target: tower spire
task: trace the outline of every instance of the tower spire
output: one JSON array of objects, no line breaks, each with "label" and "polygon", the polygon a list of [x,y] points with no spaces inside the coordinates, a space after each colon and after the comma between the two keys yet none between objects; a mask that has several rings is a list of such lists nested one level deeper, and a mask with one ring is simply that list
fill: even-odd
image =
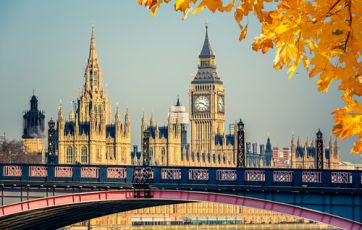
[{"label": "tower spire", "polygon": [[176,106],[180,106],[181,104],[180,105],[179,95],[177,95],[177,99]]},{"label": "tower spire", "polygon": [[89,59],[92,60],[97,59],[96,49],[95,38],[95,30],[94,26],[92,26],[91,41],[90,46]]},{"label": "tower spire", "polygon": [[215,56],[211,47],[211,46],[208,35],[208,25],[206,22],[205,29],[205,37],[203,46],[201,52],[199,56],[199,58],[214,58]]},{"label": "tower spire", "polygon": [[90,47],[88,60],[85,73],[85,87],[84,87],[86,91],[90,91],[94,89],[96,89],[103,94],[103,85],[100,67],[98,59],[96,50],[95,31],[94,27],[92,27],[92,29]]},{"label": "tower spire", "polygon": [[208,26],[206,23],[205,28],[205,37],[202,49],[199,55],[199,60],[198,71],[192,83],[201,83],[208,82],[206,83],[215,82],[222,83],[222,82],[216,71],[216,65],[215,56],[210,44],[208,32]]}]

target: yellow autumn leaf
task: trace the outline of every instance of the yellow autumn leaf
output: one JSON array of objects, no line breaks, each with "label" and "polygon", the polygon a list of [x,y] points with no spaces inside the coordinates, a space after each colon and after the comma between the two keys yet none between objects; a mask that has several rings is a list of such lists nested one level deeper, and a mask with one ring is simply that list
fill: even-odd
[{"label": "yellow autumn leaf", "polygon": [[288,70],[289,74],[288,79],[290,80],[294,75],[296,71],[299,64],[299,59],[297,59],[297,61],[293,63],[294,64],[290,67],[289,68]]},{"label": "yellow autumn leaf", "polygon": [[206,5],[201,4],[195,9],[194,9],[192,13],[193,15],[200,12],[204,10],[205,6]]},{"label": "yellow autumn leaf", "polygon": [[274,32],[280,34],[286,32],[289,28],[290,27],[286,24],[282,24],[282,25],[277,26],[274,31],[276,31]]},{"label": "yellow autumn leaf", "polygon": [[334,78],[334,74],[333,70],[329,69],[328,71],[323,71],[323,72],[320,76],[317,82],[318,88],[318,90],[322,92],[326,92],[328,89],[331,83]]}]

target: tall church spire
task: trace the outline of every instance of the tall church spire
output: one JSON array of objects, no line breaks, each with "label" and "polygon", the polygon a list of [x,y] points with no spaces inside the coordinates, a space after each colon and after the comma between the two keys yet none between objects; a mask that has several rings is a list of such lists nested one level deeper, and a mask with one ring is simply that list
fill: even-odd
[{"label": "tall church spire", "polygon": [[97,89],[99,91],[103,91],[102,81],[100,67],[98,59],[96,50],[95,31],[94,27],[92,27],[92,29],[90,47],[88,60],[85,73],[85,82],[86,80],[85,86],[86,90],[92,89],[91,90]]},{"label": "tall church spire", "polygon": [[94,27],[92,27],[91,40],[90,47],[89,56],[89,60],[93,60],[97,59],[96,49],[95,38],[95,32]]}]

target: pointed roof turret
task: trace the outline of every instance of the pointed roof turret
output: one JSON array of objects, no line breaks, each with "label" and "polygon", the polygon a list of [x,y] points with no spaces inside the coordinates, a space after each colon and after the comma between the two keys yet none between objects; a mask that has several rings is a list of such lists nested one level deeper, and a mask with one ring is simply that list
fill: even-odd
[{"label": "pointed roof turret", "polygon": [[295,141],[294,134],[292,134],[291,145],[293,147],[295,147]]},{"label": "pointed roof turret", "polygon": [[266,150],[270,152],[272,151],[272,147],[270,138],[268,135],[266,146]]},{"label": "pointed roof turret", "polygon": [[125,121],[126,125],[128,123],[130,123],[130,117],[129,112],[127,107],[125,117]]},{"label": "pointed roof turret", "polygon": [[215,57],[213,50],[212,50],[208,35],[208,25],[206,25],[205,28],[206,32],[205,30],[205,38],[203,46],[200,55],[199,53],[199,58],[206,58]]},{"label": "pointed roof turret", "polygon": [[238,123],[237,121],[237,126],[239,130],[240,130],[244,129],[244,125],[245,125],[242,120],[241,118]]},{"label": "pointed roof turret", "polygon": [[323,134],[322,133],[320,129],[319,129],[317,133],[316,132],[317,139],[322,139]]},{"label": "pointed roof turret", "polygon": [[156,124],[155,126],[156,138],[159,137],[159,127],[157,123]]},{"label": "pointed roof turret", "polygon": [[146,124],[147,123],[145,115],[145,112],[143,112],[142,119],[142,124]]},{"label": "pointed roof turret", "polygon": [[50,129],[54,129],[55,125],[55,123],[53,119],[54,118],[51,118],[48,123],[49,130]]},{"label": "pointed roof turret", "polygon": [[150,121],[150,125],[151,127],[155,127],[156,122],[155,124],[155,122],[153,112],[151,115]]},{"label": "pointed roof turret", "polygon": [[179,94],[177,97],[177,101],[175,106],[181,106],[179,99]]},{"label": "pointed roof turret", "polygon": [[145,116],[145,112],[144,111],[142,116],[141,123],[141,128],[142,134],[147,128],[147,121]]},{"label": "pointed roof turret", "polygon": [[63,108],[62,103],[60,100],[60,104],[58,108],[58,120],[63,120],[64,119]]},{"label": "pointed roof turret", "polygon": [[33,94],[33,96],[31,98],[30,102],[30,106],[31,110],[38,110],[38,101],[37,97]]},{"label": "pointed roof turret", "polygon": [[116,110],[115,118],[116,122],[116,123],[120,123],[120,115],[119,108],[117,105]]}]

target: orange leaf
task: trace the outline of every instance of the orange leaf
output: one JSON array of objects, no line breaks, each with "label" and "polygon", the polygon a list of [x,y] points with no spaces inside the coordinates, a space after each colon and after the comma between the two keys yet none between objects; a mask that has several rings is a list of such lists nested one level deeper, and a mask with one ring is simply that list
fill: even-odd
[{"label": "orange leaf", "polygon": [[246,37],[248,28],[248,23],[243,29],[240,34],[239,39],[239,41],[241,41]]}]

